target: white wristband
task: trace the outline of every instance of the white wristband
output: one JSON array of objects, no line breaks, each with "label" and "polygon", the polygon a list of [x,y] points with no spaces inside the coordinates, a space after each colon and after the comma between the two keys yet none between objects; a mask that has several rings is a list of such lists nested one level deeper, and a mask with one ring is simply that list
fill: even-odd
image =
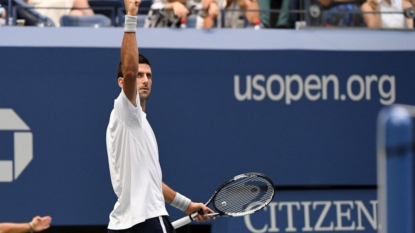
[{"label": "white wristband", "polygon": [[126,15],[125,18],[124,28],[124,32],[136,32],[137,22],[137,16]]},{"label": "white wristband", "polygon": [[184,196],[177,192],[176,191],[176,195],[174,199],[171,204],[172,206],[177,208],[183,211],[185,211],[188,207],[190,204],[191,200],[188,198]]}]

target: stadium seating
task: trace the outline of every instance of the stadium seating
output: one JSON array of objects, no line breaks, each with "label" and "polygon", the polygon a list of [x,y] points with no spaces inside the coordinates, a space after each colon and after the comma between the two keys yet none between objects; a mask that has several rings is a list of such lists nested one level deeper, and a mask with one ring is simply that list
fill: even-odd
[{"label": "stadium seating", "polygon": [[65,15],[67,16],[62,16],[60,20],[61,26],[69,26],[90,27],[107,27],[111,26],[111,22],[110,18],[109,18],[104,15],[96,14],[97,15],[85,16],[73,16]]},{"label": "stadium seating", "polygon": [[104,15],[111,19],[112,25],[116,26],[116,19],[118,11],[119,8],[123,8],[124,4],[117,0],[89,0],[88,2],[90,6],[93,10],[95,14],[99,14]]},{"label": "stadium seating", "polygon": [[55,25],[51,19],[39,13],[29,5],[27,4],[22,0],[13,0],[13,6],[16,10],[17,16],[17,18],[24,19],[25,21],[25,25],[32,26],[40,26],[40,25],[44,26],[48,26],[52,27],[55,26]]}]

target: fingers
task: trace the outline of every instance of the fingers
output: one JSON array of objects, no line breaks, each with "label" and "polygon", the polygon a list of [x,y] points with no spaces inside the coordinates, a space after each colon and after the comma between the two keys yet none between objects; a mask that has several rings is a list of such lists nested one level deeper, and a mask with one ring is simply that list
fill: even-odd
[{"label": "fingers", "polygon": [[[207,207],[203,204],[202,203],[198,203],[198,207],[200,208],[198,212],[198,214],[195,219],[198,222],[203,222],[211,219],[211,217],[205,215],[213,212],[214,213],[211,209]],[[215,217],[212,218],[215,219]]]},{"label": "fingers", "polygon": [[206,206],[205,213],[205,214],[212,213],[214,213],[214,211],[207,207]]},{"label": "fingers", "polygon": [[125,6],[126,11],[127,15],[133,15],[133,16],[137,15],[138,11],[138,6],[140,5],[141,1],[142,0],[124,0]]},{"label": "fingers", "polygon": [[40,222],[41,218],[40,216],[36,216],[32,219],[32,223],[34,224]]},{"label": "fingers", "polygon": [[195,221],[200,222],[201,222],[205,221],[204,216],[203,218],[204,213],[202,209],[201,208],[198,212],[198,214],[195,218]]},{"label": "fingers", "polygon": [[[214,213],[214,211],[207,207],[206,208],[204,211],[204,213],[205,215],[210,213]],[[211,218],[214,220],[217,218],[214,216]]]},{"label": "fingers", "polygon": [[45,224],[50,225],[50,224],[52,220],[53,219],[49,216],[46,216],[41,219],[41,220],[43,224]]},{"label": "fingers", "polygon": [[209,12],[208,12],[210,16],[215,17],[219,14],[219,9],[217,5],[216,4],[215,2],[213,5],[212,3],[210,7],[209,8]]},{"label": "fingers", "polygon": [[173,12],[177,17],[182,18],[187,18],[187,16],[189,13],[188,9],[182,4],[178,2],[176,2],[176,3],[173,7]]},{"label": "fingers", "polygon": [[[194,213],[198,213],[197,214],[194,218],[194,220],[198,222],[203,222],[211,219],[213,218],[205,215],[211,213],[215,213],[211,209],[207,207],[202,203],[197,203],[191,202],[185,212],[188,214],[193,216]],[[214,217],[213,217],[214,220],[216,218]]]},{"label": "fingers", "polygon": [[35,216],[32,221],[34,228],[35,231],[42,231],[50,227],[51,220],[52,220],[50,216],[41,217],[39,216]]}]

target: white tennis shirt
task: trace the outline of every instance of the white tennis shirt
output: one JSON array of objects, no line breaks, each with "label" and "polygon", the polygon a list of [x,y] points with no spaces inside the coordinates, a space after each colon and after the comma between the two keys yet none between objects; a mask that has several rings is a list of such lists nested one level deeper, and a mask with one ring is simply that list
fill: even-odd
[{"label": "white tennis shirt", "polygon": [[106,135],[106,140],[110,174],[113,188],[118,198],[113,210],[110,215],[110,220],[108,228],[114,230],[127,229],[150,218],[164,215],[168,215],[165,207],[165,203],[162,191],[162,174],[159,162],[159,158],[157,142],[153,131],[140,105],[139,96],[137,92],[137,107],[134,107],[128,99],[122,89],[120,94],[114,102],[114,107],[111,113]]},{"label": "white tennis shirt", "polygon": [[380,11],[386,13],[382,14],[381,13],[382,28],[397,28],[401,29],[408,28],[407,25],[404,15],[401,13],[403,10],[402,0],[391,0],[391,5],[390,5],[384,0],[378,0],[380,4]]}]

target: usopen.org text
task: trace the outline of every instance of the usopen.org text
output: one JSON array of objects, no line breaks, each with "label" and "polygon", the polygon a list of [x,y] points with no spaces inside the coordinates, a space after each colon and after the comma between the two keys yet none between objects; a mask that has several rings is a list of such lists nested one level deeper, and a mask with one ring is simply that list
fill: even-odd
[{"label": "usopen.org text", "polygon": [[[310,101],[329,100],[337,100],[344,101],[349,100],[356,101],[360,101],[364,100],[369,101],[374,97],[379,96],[379,102],[384,105],[389,105],[394,103],[396,98],[395,83],[395,75],[361,75],[355,74],[351,75],[345,80],[341,80],[334,74],[320,76],[313,74],[303,77],[296,74],[283,76],[278,74],[273,74],[267,77],[261,74],[255,75],[247,75],[246,77],[234,76],[234,96],[239,101],[261,101],[267,98],[273,101],[285,101],[285,104],[289,105],[304,98]],[[339,88],[345,84],[346,88]]]}]

